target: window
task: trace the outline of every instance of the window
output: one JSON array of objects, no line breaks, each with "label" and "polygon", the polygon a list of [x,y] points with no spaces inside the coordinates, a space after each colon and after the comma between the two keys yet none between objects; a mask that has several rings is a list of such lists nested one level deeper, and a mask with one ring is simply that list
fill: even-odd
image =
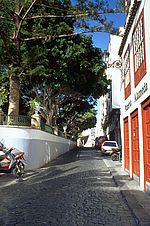
[{"label": "window", "polygon": [[134,63],[134,78],[135,88],[137,85],[141,80],[145,74],[146,72],[146,68],[145,45],[145,38],[144,33],[145,35],[144,24],[144,15],[143,10],[142,12],[137,23],[133,33],[133,45]]},{"label": "window", "polygon": [[116,142],[106,141],[103,143],[103,147],[104,146],[117,147],[117,143]]},{"label": "window", "polygon": [[130,73],[130,57],[129,52],[130,54],[129,50],[129,46],[125,54],[124,58],[124,62],[123,66],[124,70],[124,76],[125,80],[124,81],[125,99],[131,94],[131,88]]}]

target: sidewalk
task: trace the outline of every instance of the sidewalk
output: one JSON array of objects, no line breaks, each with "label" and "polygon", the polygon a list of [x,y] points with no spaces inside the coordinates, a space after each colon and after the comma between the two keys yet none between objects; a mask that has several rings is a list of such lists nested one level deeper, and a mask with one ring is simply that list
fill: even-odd
[{"label": "sidewalk", "polygon": [[113,161],[109,158],[106,157],[104,160],[105,163],[109,169],[117,186],[118,186],[122,195],[122,196],[130,209],[135,217],[136,221],[137,221],[137,225],[146,226],[150,226],[150,195],[147,193],[142,191],[138,185],[136,181],[132,180],[129,176],[128,173],[123,171],[121,163],[117,161]]}]

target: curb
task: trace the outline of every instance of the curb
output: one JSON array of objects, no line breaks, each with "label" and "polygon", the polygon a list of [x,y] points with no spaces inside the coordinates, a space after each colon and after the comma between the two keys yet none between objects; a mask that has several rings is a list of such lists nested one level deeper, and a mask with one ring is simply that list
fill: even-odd
[{"label": "curb", "polygon": [[[126,195],[125,195],[123,190],[119,188],[121,187],[119,186],[117,181],[111,172],[110,170],[110,172],[111,174],[113,179],[116,186],[117,188],[118,186],[121,195],[124,201],[128,207],[137,225],[140,225],[140,221],[138,217],[136,215],[134,211],[131,207],[128,201],[127,197],[127,193],[126,191]],[[127,186],[127,191],[129,189]]]},{"label": "curb", "polygon": [[110,159],[104,159],[104,161],[107,166],[108,167],[113,179],[115,184],[119,189],[121,195],[131,212],[135,221],[138,226],[150,226],[150,196],[146,193],[140,189],[140,188],[136,182],[130,178],[127,172],[123,171],[122,166],[122,164],[117,161],[118,162],[114,162]]}]

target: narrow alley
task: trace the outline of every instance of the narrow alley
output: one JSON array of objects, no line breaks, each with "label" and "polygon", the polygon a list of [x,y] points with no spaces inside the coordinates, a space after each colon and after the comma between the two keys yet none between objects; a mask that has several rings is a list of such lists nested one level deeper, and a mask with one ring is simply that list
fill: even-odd
[{"label": "narrow alley", "polygon": [[119,188],[114,181],[109,169],[105,163],[104,158],[98,150],[94,150],[87,148],[83,148],[71,151],[61,156],[44,167],[33,171],[27,172],[22,182],[14,180],[13,175],[0,175],[0,195],[1,199],[0,206],[0,226],[41,226],[45,225],[50,226],[99,226],[103,225],[108,226],[130,226],[139,225],[133,213],[128,206],[120,192]]}]

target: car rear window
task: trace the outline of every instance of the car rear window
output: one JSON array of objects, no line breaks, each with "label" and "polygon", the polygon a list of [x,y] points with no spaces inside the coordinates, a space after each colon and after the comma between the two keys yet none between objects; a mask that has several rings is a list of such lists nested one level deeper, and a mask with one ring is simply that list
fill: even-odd
[{"label": "car rear window", "polygon": [[108,146],[117,147],[116,143],[114,142],[104,142],[103,146]]}]

